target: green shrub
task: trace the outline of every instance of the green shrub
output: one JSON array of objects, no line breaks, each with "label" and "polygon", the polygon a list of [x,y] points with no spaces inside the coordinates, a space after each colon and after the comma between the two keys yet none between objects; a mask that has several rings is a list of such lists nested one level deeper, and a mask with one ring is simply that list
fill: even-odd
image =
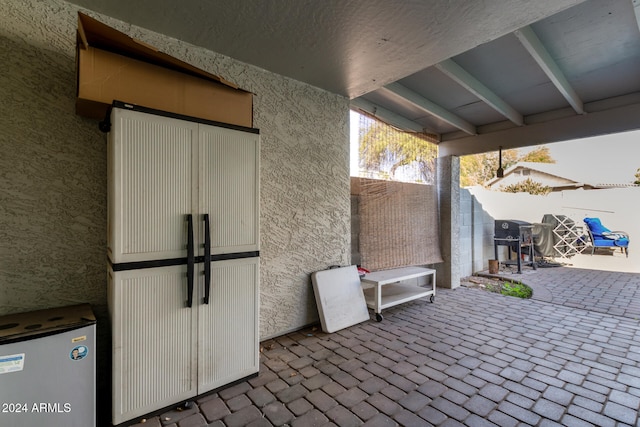
[{"label": "green shrub", "polygon": [[504,295],[527,299],[532,297],[532,289],[528,286],[524,284],[520,283],[505,282],[502,286],[501,294]]},{"label": "green shrub", "polygon": [[542,184],[538,182],[534,181],[530,178],[527,178],[526,180],[506,186],[501,187],[501,191],[506,192],[513,193],[526,192],[533,195],[546,195],[551,192],[551,187]]}]

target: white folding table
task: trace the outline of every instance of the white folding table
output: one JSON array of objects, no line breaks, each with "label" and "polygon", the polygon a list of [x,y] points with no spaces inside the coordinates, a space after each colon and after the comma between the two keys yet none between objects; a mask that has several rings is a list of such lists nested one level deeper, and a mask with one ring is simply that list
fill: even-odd
[{"label": "white folding table", "polygon": [[[422,267],[411,266],[387,270],[378,271],[366,274],[361,280],[364,290],[365,299],[368,307],[374,310],[378,322],[382,321],[383,317],[381,311],[386,308],[417,299],[430,296],[430,303],[434,301],[436,289],[436,270]],[[412,279],[416,279],[425,276],[431,276],[431,285],[426,287],[408,283],[401,283]]]}]

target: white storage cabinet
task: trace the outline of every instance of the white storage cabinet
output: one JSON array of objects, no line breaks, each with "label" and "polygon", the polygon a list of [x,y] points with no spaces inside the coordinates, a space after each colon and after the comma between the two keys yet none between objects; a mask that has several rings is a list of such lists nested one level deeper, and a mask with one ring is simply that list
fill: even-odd
[{"label": "white storage cabinet", "polygon": [[121,108],[113,108],[108,143],[108,298],[112,327],[113,355],[113,423],[118,424],[258,373],[259,367],[259,135],[255,129],[228,128]]}]

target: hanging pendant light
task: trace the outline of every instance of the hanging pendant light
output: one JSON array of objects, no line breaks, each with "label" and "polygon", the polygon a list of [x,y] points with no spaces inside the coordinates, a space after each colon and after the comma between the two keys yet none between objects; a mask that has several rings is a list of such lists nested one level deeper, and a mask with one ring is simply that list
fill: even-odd
[{"label": "hanging pendant light", "polygon": [[504,175],[504,171],[502,167],[502,146],[499,146],[499,166],[497,170],[496,175],[498,178],[502,178]]}]

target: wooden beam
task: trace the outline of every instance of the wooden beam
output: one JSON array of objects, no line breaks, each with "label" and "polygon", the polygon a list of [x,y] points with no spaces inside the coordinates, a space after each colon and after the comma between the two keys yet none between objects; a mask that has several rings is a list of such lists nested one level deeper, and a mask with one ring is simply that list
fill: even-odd
[{"label": "wooden beam", "polygon": [[564,97],[578,114],[584,114],[584,107],[581,99],[567,80],[564,74],[530,26],[526,26],[518,30],[514,33],[529,53]]},{"label": "wooden beam", "polygon": [[372,115],[378,118],[384,122],[403,130],[423,133],[425,130],[420,124],[406,118],[362,98],[358,98],[351,100],[350,104],[352,109],[359,109]]},{"label": "wooden beam", "polygon": [[394,82],[382,88],[409,102],[421,110],[440,119],[453,126],[471,135],[477,134],[476,127],[472,124],[442,107],[402,85],[396,82]]},{"label": "wooden beam", "polygon": [[591,111],[587,114],[579,115],[573,115],[563,118],[540,122],[498,131],[441,142],[439,146],[439,156],[454,155],[458,156],[493,151],[497,151],[499,146],[503,146],[504,149],[524,147],[611,134],[640,129],[640,123],[638,119],[640,115],[640,103],[636,103],[599,111]]},{"label": "wooden beam", "polygon": [[482,100],[501,114],[520,127],[524,124],[523,116],[478,80],[452,60],[448,59],[436,65],[437,68],[466,89]]}]

